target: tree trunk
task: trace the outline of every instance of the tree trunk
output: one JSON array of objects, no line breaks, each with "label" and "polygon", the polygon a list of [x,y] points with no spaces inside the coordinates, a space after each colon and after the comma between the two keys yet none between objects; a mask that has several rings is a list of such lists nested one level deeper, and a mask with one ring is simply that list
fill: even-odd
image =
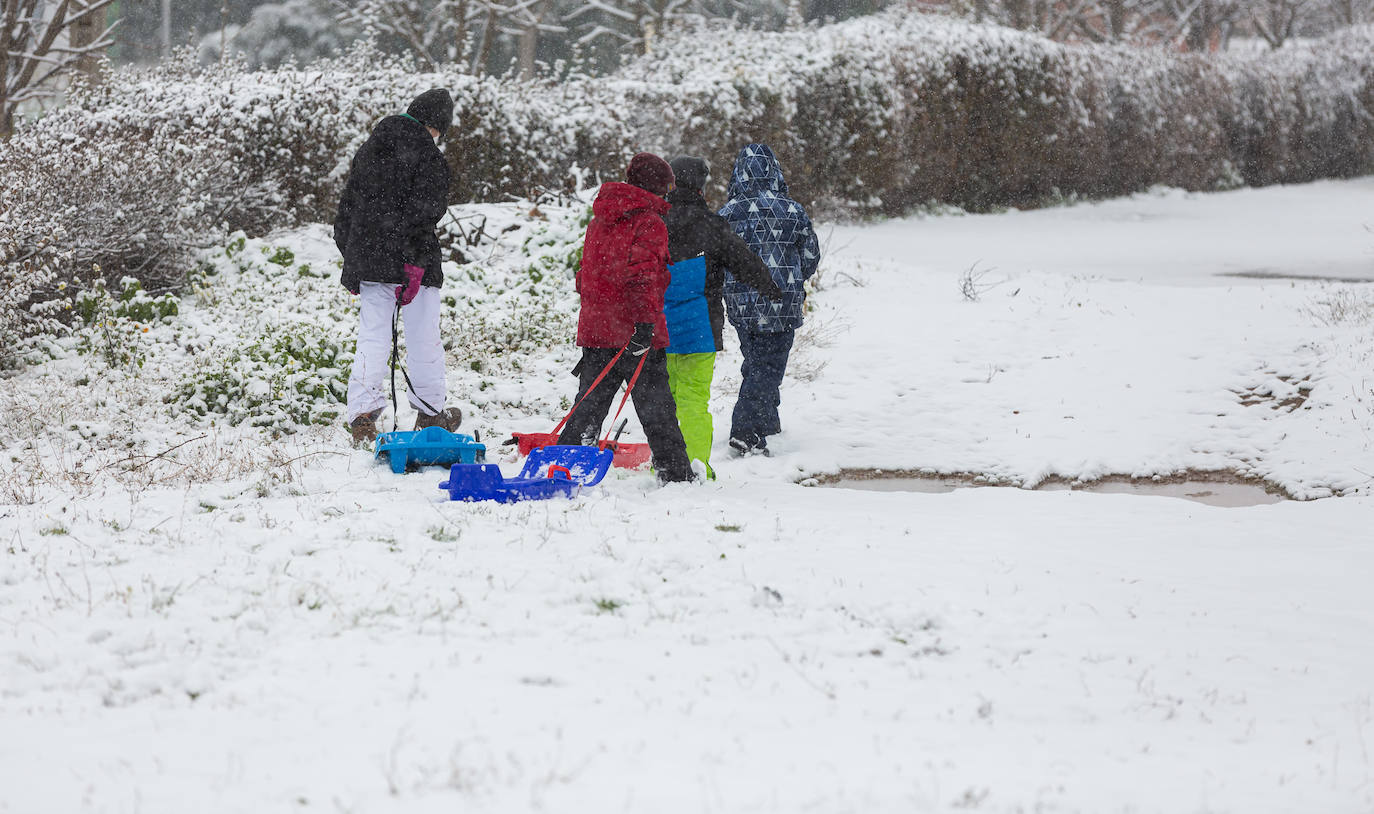
[{"label": "tree trunk", "polygon": [[453,55],[451,61],[460,64],[464,63],[471,55],[467,52],[468,42],[468,8],[469,0],[463,0],[452,7],[454,37],[453,44]]},{"label": "tree trunk", "polygon": [[160,28],[161,50],[163,58],[169,57],[171,53],[171,0],[162,0],[161,7],[161,21]]},{"label": "tree trunk", "polygon": [[550,8],[550,0],[544,0],[535,5],[530,12],[531,16],[526,28],[520,34],[518,44],[518,67],[521,78],[528,80],[534,77],[540,28]]},{"label": "tree trunk", "polygon": [[[93,45],[104,31],[104,12],[91,12],[78,17],[68,30],[70,43],[73,50],[79,50]],[[76,67],[78,72],[91,76],[97,74],[99,63],[99,57],[92,52],[81,57]],[[81,15],[88,7],[87,2],[74,2],[72,8],[72,16]]]},{"label": "tree trunk", "polygon": [[473,75],[483,75],[487,71],[494,39],[493,35],[497,20],[497,13],[494,7],[489,5],[479,41],[478,46],[475,50],[473,61]]},{"label": "tree trunk", "polygon": [[521,32],[518,42],[518,72],[520,77],[527,80],[532,78],[534,74],[535,60],[538,38],[538,29],[531,25]]},{"label": "tree trunk", "polygon": [[[11,59],[0,57],[0,138],[7,138],[12,131],[13,119],[13,107],[9,100],[9,75]],[[17,16],[17,8],[19,0],[0,0],[0,55],[8,54],[15,48],[12,39],[14,32],[14,22]]]},{"label": "tree trunk", "polygon": [[1229,21],[1229,14],[1217,0],[1202,0],[1194,11],[1185,41],[1187,50],[1195,52],[1203,52],[1223,48],[1225,36],[1224,28]]},{"label": "tree trunk", "polygon": [[1106,19],[1104,20],[1106,32],[1111,41],[1118,42],[1125,38],[1126,28],[1126,0],[1106,0],[1102,5]]},{"label": "tree trunk", "polygon": [[1030,0],[1006,0],[1005,5],[1008,16],[1008,23],[1011,27],[1024,30],[1031,27],[1031,17]]}]

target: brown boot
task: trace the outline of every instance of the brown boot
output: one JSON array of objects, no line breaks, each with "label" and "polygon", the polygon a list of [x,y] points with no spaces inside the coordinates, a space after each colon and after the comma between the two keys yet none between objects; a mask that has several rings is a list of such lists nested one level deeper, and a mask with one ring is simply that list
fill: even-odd
[{"label": "brown boot", "polygon": [[364,446],[371,445],[375,440],[378,434],[376,422],[384,410],[379,409],[368,413],[360,414],[349,425],[353,443],[357,446]]},{"label": "brown boot", "polygon": [[442,409],[438,415],[427,415],[421,410],[417,414],[414,430],[418,431],[431,426],[438,426],[450,432],[456,432],[462,421],[462,413],[460,409],[455,407]]}]

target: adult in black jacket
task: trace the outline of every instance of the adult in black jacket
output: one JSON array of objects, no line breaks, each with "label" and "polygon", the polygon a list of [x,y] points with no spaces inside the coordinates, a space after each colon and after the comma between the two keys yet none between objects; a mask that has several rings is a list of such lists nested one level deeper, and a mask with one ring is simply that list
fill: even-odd
[{"label": "adult in black jacket", "polygon": [[669,382],[677,407],[677,415],[690,458],[704,463],[708,476],[713,476],[709,461],[714,429],[708,407],[716,353],[723,350],[722,334],[725,317],[722,292],[728,274],[772,300],[781,300],[782,293],[761,259],[705,201],[703,189],[709,178],[709,166],[700,158],[684,156],[671,161],[676,187],[666,195],[671,208],[665,217],[668,233],[672,280],[664,297],[669,336],[668,357]]},{"label": "adult in black jacket", "polygon": [[439,244],[434,229],[446,210],[450,174],[446,160],[433,140],[449,128],[455,106],[447,90],[434,88],[416,99],[405,114],[384,117],[354,156],[334,225],[334,239],[344,259],[341,284],[356,295],[363,281],[396,284],[408,282],[402,266],[409,264],[424,269],[422,285],[436,288],[442,285]]},{"label": "adult in black jacket", "polygon": [[399,302],[404,320],[407,342],[407,377],[410,403],[418,412],[416,428],[434,425],[456,430],[460,415],[456,410],[444,410],[445,392],[444,357],[439,335],[439,289],[443,281],[440,250],[434,227],[446,212],[449,181],[448,163],[434,141],[451,126],[454,104],[448,90],[434,89],[417,96],[404,114],[383,118],[353,158],[334,226],[335,242],[343,256],[342,285],[360,297],[360,324],[355,357],[349,381],[347,416],[355,442],[370,442],[377,435],[376,422],[387,402],[383,386],[391,345],[391,318]]}]

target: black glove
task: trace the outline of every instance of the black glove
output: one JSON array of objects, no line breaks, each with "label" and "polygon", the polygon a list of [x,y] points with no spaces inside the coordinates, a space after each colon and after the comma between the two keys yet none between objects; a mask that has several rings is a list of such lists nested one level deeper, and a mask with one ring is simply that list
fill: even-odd
[{"label": "black glove", "polygon": [[625,347],[625,351],[636,358],[642,356],[651,349],[654,331],[654,325],[650,323],[636,323],[634,333]]}]

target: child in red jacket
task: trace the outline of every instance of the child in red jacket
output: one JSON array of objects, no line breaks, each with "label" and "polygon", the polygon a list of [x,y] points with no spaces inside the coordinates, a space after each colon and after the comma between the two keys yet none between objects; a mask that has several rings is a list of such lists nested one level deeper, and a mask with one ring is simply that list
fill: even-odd
[{"label": "child in red jacket", "polygon": [[[651,153],[635,154],[627,169],[627,183],[609,182],[602,185],[593,204],[593,219],[587,230],[577,286],[581,301],[576,341],[584,353],[573,372],[579,376],[578,405],[559,437],[559,444],[594,444],[621,383],[636,377],[632,397],[653,456],[653,464],[661,483],[694,480],[676,415],[676,408],[668,383],[665,349],[669,343],[664,314],[664,292],[668,284],[668,234],[662,217],[670,208],[664,197],[672,187],[674,174],[666,162]],[[591,393],[587,390],[615,358],[615,364]]]}]

